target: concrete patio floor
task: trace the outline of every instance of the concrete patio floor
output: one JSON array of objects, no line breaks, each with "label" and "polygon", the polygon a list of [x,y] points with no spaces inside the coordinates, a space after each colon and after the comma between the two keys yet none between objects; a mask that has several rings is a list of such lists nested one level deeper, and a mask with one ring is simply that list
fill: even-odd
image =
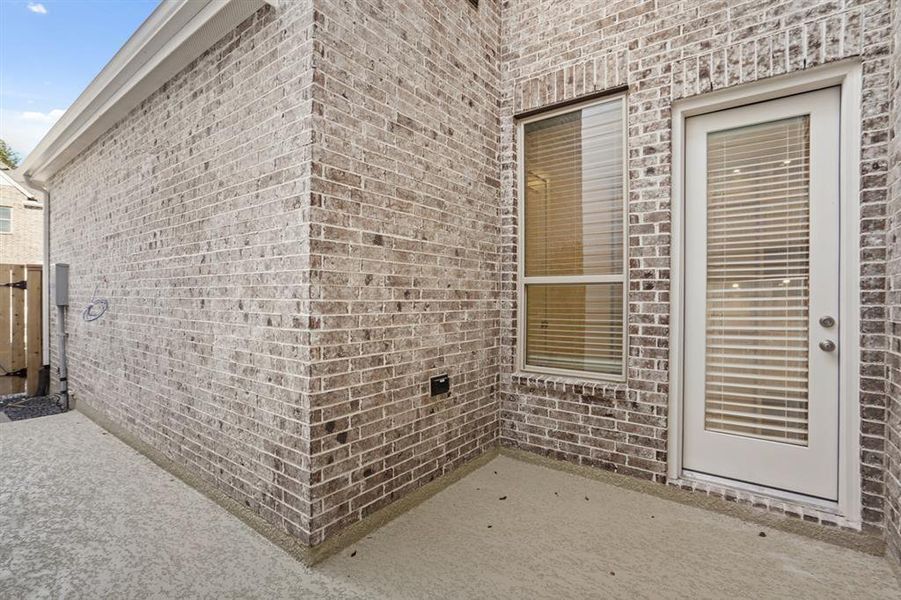
[{"label": "concrete patio floor", "polygon": [[901,598],[901,586],[884,559],[504,456],[499,457],[312,569],[302,564],[215,503],[160,468],[79,413],[71,413],[0,425],[0,598],[727,598]]}]

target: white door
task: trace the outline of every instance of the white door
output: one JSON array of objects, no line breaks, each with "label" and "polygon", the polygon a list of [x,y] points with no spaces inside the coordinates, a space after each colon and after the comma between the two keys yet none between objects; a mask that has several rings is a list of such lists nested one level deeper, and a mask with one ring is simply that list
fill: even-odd
[{"label": "white door", "polygon": [[685,158],[685,317],[683,469],[829,500],[837,500],[839,415],[839,221],[840,89],[836,87],[687,118]]}]

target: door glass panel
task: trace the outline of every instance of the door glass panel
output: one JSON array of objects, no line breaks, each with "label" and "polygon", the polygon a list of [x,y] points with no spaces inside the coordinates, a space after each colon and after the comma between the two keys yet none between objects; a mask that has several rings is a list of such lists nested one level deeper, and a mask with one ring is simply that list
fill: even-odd
[{"label": "door glass panel", "polygon": [[707,278],[706,301],[705,424],[706,430],[798,445],[808,445],[809,157],[809,116],[802,116],[707,134]]}]

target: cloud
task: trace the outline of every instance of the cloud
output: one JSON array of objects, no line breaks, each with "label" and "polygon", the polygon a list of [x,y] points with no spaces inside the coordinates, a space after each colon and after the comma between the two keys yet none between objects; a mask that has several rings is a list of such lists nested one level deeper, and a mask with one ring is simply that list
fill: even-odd
[{"label": "cloud", "polygon": [[32,150],[60,117],[64,114],[65,110],[61,109],[54,109],[45,113],[32,111],[17,111],[2,109],[0,113],[0,138],[4,139],[13,149],[24,156]]},{"label": "cloud", "polygon": [[27,5],[28,10],[34,13],[39,14],[47,14],[48,12],[45,6],[41,3],[29,2]]},{"label": "cloud", "polygon": [[54,109],[46,113],[27,111],[21,113],[22,120],[35,122],[52,124],[64,114],[65,110],[61,109]]}]

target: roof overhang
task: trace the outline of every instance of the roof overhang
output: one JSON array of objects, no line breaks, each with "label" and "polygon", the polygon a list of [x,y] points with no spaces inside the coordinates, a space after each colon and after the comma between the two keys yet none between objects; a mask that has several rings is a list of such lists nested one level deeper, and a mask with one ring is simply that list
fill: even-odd
[{"label": "roof overhang", "polygon": [[265,4],[275,5],[278,0],[163,0],[160,4],[61,117],[17,169],[27,181],[43,185],[60,169],[170,79],[244,20]]},{"label": "roof overhang", "polygon": [[34,192],[27,189],[17,181],[12,175],[12,171],[4,168],[0,168],[0,178],[7,182],[7,185],[15,188],[29,200],[37,201],[37,197]]}]

